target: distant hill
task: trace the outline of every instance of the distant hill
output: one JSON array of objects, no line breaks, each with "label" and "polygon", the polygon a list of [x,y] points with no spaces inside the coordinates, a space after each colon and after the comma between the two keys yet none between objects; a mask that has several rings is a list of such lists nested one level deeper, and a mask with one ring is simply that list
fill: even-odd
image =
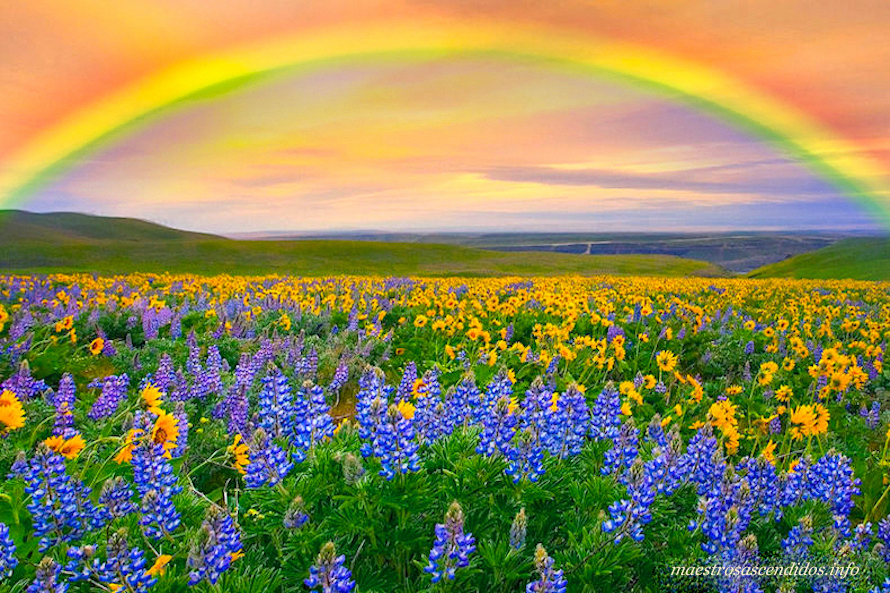
[{"label": "distant hill", "polygon": [[759,278],[772,277],[780,277],[826,279],[830,278],[868,280],[890,280],[890,238],[852,238],[845,239],[827,247],[808,253],[797,255],[779,262],[759,268],[750,273],[749,277]]},{"label": "distant hill", "polygon": [[0,245],[27,242],[55,243],[62,242],[123,241],[188,241],[214,239],[222,241],[222,238],[214,235],[180,230],[141,220],[128,218],[97,216],[70,212],[36,213],[18,210],[0,210]]},{"label": "distant hill", "polygon": [[236,237],[248,239],[333,239],[390,242],[451,244],[502,251],[534,251],[594,255],[648,254],[667,255],[710,262],[736,273],[746,273],[762,266],[780,261],[791,256],[819,249],[851,235],[821,231],[790,232],[770,231],[745,231],[702,233],[636,232],[554,233],[522,232],[488,233],[425,233],[355,231],[345,232],[293,234],[295,233],[251,233]]},{"label": "distant hill", "polygon": [[344,274],[485,276],[489,275],[624,274],[674,276],[724,276],[728,273],[718,266],[704,262],[661,255],[582,256],[557,253],[514,253],[493,251],[455,245],[369,242],[340,240],[265,241],[241,241],[176,230],[143,221],[123,218],[110,218],[68,213],[34,214],[18,211],[0,212],[0,270],[22,273],[74,272],[123,273],[138,271],[207,274],[286,274],[314,276]]}]

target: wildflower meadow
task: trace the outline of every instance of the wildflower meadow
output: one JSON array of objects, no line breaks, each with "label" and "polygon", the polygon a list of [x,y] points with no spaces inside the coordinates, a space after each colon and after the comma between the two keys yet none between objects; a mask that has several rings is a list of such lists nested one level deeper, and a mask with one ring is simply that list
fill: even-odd
[{"label": "wildflower meadow", "polygon": [[580,278],[211,277],[137,274],[122,276],[0,276],[0,591],[34,593],[207,591],[241,593],[311,591],[324,593],[675,591],[890,592],[890,397],[890,371],[883,364],[890,333],[890,282],[603,277]]}]

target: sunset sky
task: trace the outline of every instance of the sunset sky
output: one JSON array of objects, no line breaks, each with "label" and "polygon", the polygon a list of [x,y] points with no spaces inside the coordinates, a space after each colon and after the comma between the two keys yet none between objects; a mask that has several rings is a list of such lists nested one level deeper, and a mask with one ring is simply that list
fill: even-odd
[{"label": "sunset sky", "polygon": [[651,1],[411,1],[179,0],[67,1],[31,0],[0,5],[0,192],[3,207],[140,217],[185,229],[227,233],[269,230],[508,230],[543,231],[789,229],[883,230],[890,219],[890,3],[885,0]]}]

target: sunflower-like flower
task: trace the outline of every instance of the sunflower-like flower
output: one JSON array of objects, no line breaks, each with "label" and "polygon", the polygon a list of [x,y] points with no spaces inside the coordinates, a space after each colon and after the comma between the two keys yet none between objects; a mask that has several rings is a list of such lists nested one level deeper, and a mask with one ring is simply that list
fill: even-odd
[{"label": "sunflower-like flower", "polygon": [[171,456],[171,452],[176,446],[176,442],[179,435],[179,419],[174,415],[161,410],[156,419],[152,428],[151,435],[151,439],[154,443],[162,445],[164,449],[164,456],[169,459]]},{"label": "sunflower-like flower", "polygon": [[249,463],[249,448],[247,444],[243,442],[241,433],[236,433],[232,444],[227,449],[228,452],[233,455],[235,459],[234,466],[236,470],[242,474],[246,473],[246,468]]},{"label": "sunflower-like flower", "polygon": [[62,455],[68,459],[75,459],[86,444],[83,438],[78,432],[69,438],[59,435],[54,435],[44,440],[44,444],[50,449]]},{"label": "sunflower-like flower", "polygon": [[23,427],[25,418],[24,409],[19,399],[13,391],[7,389],[0,392],[0,434]]},{"label": "sunflower-like flower", "polygon": [[105,343],[103,338],[98,337],[92,341],[89,346],[89,350],[92,355],[95,356],[99,354],[103,351]]},{"label": "sunflower-like flower", "polygon": [[668,350],[663,350],[658,353],[656,357],[656,362],[660,371],[665,372],[671,372],[677,367],[678,359],[674,353]]},{"label": "sunflower-like flower", "polygon": [[141,396],[149,411],[160,416],[164,411],[160,408],[160,405],[163,401],[164,392],[151,383],[147,383],[142,391]]}]

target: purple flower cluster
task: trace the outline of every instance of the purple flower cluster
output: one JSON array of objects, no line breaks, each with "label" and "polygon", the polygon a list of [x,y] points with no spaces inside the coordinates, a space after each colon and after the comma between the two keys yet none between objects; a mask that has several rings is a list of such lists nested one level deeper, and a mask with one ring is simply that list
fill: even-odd
[{"label": "purple flower cluster", "polygon": [[449,580],[454,580],[456,571],[469,565],[469,556],[476,551],[475,538],[470,534],[464,532],[464,514],[459,504],[455,501],[451,505],[445,515],[444,523],[436,524],[435,529],[435,542],[429,554],[428,565],[423,569],[432,575],[432,582],[437,584],[443,577]]}]

